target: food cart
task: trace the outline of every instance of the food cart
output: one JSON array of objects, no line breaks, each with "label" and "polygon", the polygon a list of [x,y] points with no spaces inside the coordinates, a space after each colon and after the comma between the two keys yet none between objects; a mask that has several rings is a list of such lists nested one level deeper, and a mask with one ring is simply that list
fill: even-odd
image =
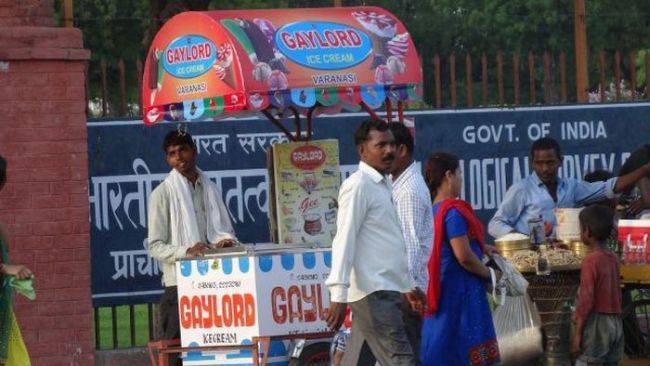
[{"label": "food cart", "polygon": [[[568,249],[553,250],[553,258],[549,258],[551,275],[537,275],[535,262],[538,254],[529,250],[530,243],[525,239],[496,242],[496,246],[503,254],[514,262],[529,282],[529,295],[538,308],[542,324],[544,347],[543,365],[568,365],[571,361],[569,351],[571,332],[571,319],[577,290],[580,283],[580,260],[589,253],[590,249],[580,242],[577,221],[577,212],[573,212],[573,224],[559,228],[558,233],[565,233],[561,244]],[[612,241],[612,249],[620,251],[622,261],[620,270],[622,282],[623,310],[622,316],[625,341],[625,352],[628,358],[623,364],[635,359],[647,359],[650,355],[650,277],[650,246],[647,241],[650,234],[650,220],[620,220],[618,226],[618,243]],[[561,225],[567,219],[558,217],[558,221]]]},{"label": "food cart", "polygon": [[[328,332],[325,317],[329,302],[327,289],[323,282],[328,276],[331,265],[331,252],[326,248],[315,248],[297,245],[258,244],[220,253],[209,254],[202,258],[190,258],[178,262],[177,271],[180,321],[181,327],[181,346],[186,347],[200,347],[250,345],[258,346],[262,359],[261,363],[277,365],[287,361],[288,351],[285,342],[279,341],[272,342],[272,338],[301,338],[308,334],[313,337],[326,337]],[[239,351],[232,353],[188,352],[184,358],[184,364],[201,365],[230,365],[251,362],[251,354]]]},{"label": "food cart", "polygon": [[[398,121],[403,122],[405,103],[422,99],[422,71],[414,44],[404,25],[391,13],[376,7],[215,11],[181,13],[168,20],[154,38],[147,56],[142,83],[143,120],[145,124],[178,123],[180,128],[191,128],[192,123],[258,114],[262,115],[287,135],[288,139],[305,145],[290,151],[291,159],[300,160],[301,174],[269,170],[269,175],[280,174],[281,178],[302,177],[298,185],[312,196],[314,186],[328,174],[338,176],[338,169],[323,168],[320,179],[314,172],[314,162],[322,163],[322,149],[313,149],[312,120],[317,115],[364,110],[377,119],[374,110],[384,106],[387,120],[391,122],[395,108]],[[181,327],[180,345],[159,344],[162,357],[171,352],[185,352],[184,363],[190,365],[227,364],[287,364],[287,343],[275,339],[320,337],[327,327],[323,319],[329,300],[324,281],[329,271],[329,242],[309,240],[318,233],[328,232],[324,227],[335,223],[335,207],[329,199],[307,200],[304,226],[287,220],[286,229],[304,232],[298,245],[290,239],[282,241],[283,245],[245,245],[239,252],[217,253],[204,259],[190,259],[177,262]],[[277,219],[291,210],[278,199],[275,208],[271,210],[271,222]],[[324,206],[321,216],[313,212],[318,201]],[[269,179],[270,192],[274,192],[274,180]]]},{"label": "food cart", "polygon": [[[541,322],[542,338],[544,353],[541,360],[543,365],[571,365],[570,354],[571,318],[574,303],[580,280],[580,265],[589,248],[580,243],[580,229],[578,219],[580,209],[560,208],[553,210],[558,223],[556,228],[557,240],[543,240],[548,244],[546,249],[540,249],[539,252],[531,250],[532,241],[537,243],[537,238],[530,237],[520,234],[509,234],[495,242],[496,248],[512,261],[520,272],[525,276],[529,283],[528,294],[535,304],[539,313]],[[539,257],[543,256],[550,271],[546,271],[538,263]]]},{"label": "food cart", "polygon": [[549,263],[550,273],[537,275],[537,261],[539,254],[529,249],[530,245],[529,239],[518,240],[495,243],[497,249],[513,262],[529,283],[528,294],[538,310],[541,322],[542,338],[544,353],[540,364],[547,365],[570,365],[570,337],[572,308],[580,280],[580,261],[579,257],[567,249],[548,249],[546,254]]}]

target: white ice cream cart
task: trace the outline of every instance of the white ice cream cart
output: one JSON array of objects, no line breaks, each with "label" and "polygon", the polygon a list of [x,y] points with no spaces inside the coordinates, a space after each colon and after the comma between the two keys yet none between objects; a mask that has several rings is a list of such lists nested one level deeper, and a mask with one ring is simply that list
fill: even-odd
[{"label": "white ice cream cart", "polygon": [[[312,192],[315,184],[325,185],[327,178],[339,180],[338,170],[326,164],[327,149],[319,149],[312,144],[312,118],[319,115],[364,110],[373,118],[379,118],[373,110],[385,106],[389,122],[396,106],[398,121],[404,122],[403,113],[406,103],[422,100],[422,71],[413,40],[404,25],[391,13],[376,7],[339,7],[335,8],[237,10],[181,13],[168,20],[154,37],[147,55],[142,82],[143,122],[147,125],[171,123],[192,123],[260,113],[286,134],[289,140],[305,144],[289,152],[298,173],[280,169],[279,178],[300,182],[293,188],[306,190],[309,198],[296,202],[301,206],[279,204],[273,210],[281,213],[270,229],[286,239],[273,241],[331,244],[315,239],[317,233],[334,235],[324,226],[335,223],[336,198]],[[328,330],[324,321],[329,296],[323,282],[330,269],[330,253],[327,248],[271,245],[244,246],[244,251],[215,254],[204,258],[183,260],[177,264],[181,331],[180,345],[165,341],[157,342],[160,356],[183,351],[185,365],[226,365],[257,364],[261,360],[251,355],[262,351],[262,363],[286,364],[286,342],[272,340],[311,336]],[[277,194],[291,196],[292,189],[279,187]],[[323,165],[320,179],[314,174],[315,164]],[[293,134],[287,126],[287,119],[296,128]],[[288,215],[299,215],[301,219],[292,221]],[[316,206],[326,204],[327,208],[319,211]],[[306,126],[302,125],[301,117],[306,117]],[[275,161],[276,166],[282,166],[283,161]],[[270,191],[277,187],[270,182]]]},{"label": "white ice cream cart", "polygon": [[[183,364],[200,366],[211,365],[285,365],[289,363],[291,339],[324,339],[331,337],[325,319],[329,298],[324,282],[329,274],[331,265],[331,251],[327,248],[322,248],[299,245],[258,244],[225,249],[201,258],[190,258],[178,261],[176,267],[177,273],[181,335],[180,347],[166,347],[171,353],[183,350]],[[158,363],[163,365],[167,352],[159,353]]]}]

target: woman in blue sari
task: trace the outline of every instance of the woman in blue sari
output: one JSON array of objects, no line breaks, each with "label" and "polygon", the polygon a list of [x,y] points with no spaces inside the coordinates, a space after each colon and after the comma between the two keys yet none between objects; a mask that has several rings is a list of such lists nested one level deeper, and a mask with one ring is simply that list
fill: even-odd
[{"label": "woman in blue sari", "polygon": [[485,245],[483,227],[469,204],[458,199],[462,185],[462,174],[459,168],[459,161],[455,156],[445,153],[435,153],[427,160],[425,168],[425,178],[434,198],[433,203],[434,225],[434,242],[429,264],[430,281],[427,296],[427,311],[423,320],[421,348],[421,361],[423,365],[465,365],[478,366],[499,364],[500,360],[498,347],[484,283],[490,278],[490,270],[481,261],[484,255],[492,253],[493,249]]}]

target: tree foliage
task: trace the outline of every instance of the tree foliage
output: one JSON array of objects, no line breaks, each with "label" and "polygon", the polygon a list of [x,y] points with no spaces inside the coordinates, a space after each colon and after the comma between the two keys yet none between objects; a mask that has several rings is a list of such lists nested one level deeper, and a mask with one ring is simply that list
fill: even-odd
[{"label": "tree foliage", "polygon": [[[431,59],[436,53],[444,58],[453,52],[460,55],[471,53],[476,61],[483,52],[492,60],[498,50],[507,56],[514,53],[524,55],[530,51],[538,55],[546,51],[556,55],[561,51],[567,55],[569,67],[573,66],[574,30],[574,0],[367,0],[343,0],[343,6],[378,6],[393,12],[407,27],[424,62],[425,80],[431,80]],[[324,7],[333,6],[334,0],[80,0],[74,1],[76,26],[82,29],[86,47],[92,51],[92,67],[97,65],[99,59],[106,59],[111,66],[119,59],[132,62],[138,58],[142,59],[153,37],[163,22],[180,11],[195,10]],[[650,8],[647,0],[591,0],[586,2],[588,47],[590,51],[590,80],[597,80],[597,50],[624,51],[650,49]],[[130,75],[129,84],[133,89],[135,76]],[[97,73],[91,73],[91,78],[98,78]],[[98,91],[94,88],[91,93],[96,96]]]},{"label": "tree foliage", "polygon": [[148,4],[144,1],[116,0],[86,0],[74,2],[75,8],[75,26],[82,30],[84,37],[84,47],[91,50],[92,61],[106,59],[111,62],[116,61],[121,58],[126,59],[134,59],[138,57],[142,46],[143,34],[149,23],[148,12]]}]

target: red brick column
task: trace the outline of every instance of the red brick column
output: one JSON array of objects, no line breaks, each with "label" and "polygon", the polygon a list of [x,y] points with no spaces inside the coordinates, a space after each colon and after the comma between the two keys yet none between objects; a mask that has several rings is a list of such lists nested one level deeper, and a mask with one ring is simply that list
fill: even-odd
[{"label": "red brick column", "polygon": [[7,229],[10,239],[10,257],[12,262],[28,265],[35,273],[37,298],[33,303],[17,295],[14,304],[21,330],[34,365],[92,365],[94,354],[93,315],[90,292],[90,250],[87,187],[88,183],[84,66],[90,52],[83,49],[82,36],[78,29],[53,27],[53,0],[0,0],[0,120],[0,152],[8,161],[8,182],[0,195],[0,221]]}]

